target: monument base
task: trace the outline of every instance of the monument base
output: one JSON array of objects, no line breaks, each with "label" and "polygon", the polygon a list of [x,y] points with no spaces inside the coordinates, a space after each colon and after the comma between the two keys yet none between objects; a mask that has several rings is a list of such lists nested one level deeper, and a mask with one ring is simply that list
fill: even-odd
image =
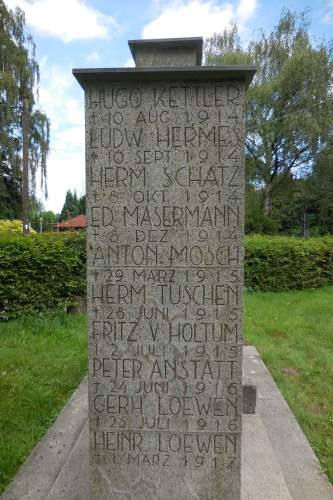
[{"label": "monument base", "polygon": [[[333,488],[320,467],[318,460],[255,348],[244,346],[243,373],[247,383],[249,378],[258,387],[258,394],[256,414],[243,415],[242,468],[242,500],[333,500]],[[88,441],[87,386],[85,380],[77,390],[52,427],[31,454],[1,498],[1,500],[89,500],[88,469]]]}]

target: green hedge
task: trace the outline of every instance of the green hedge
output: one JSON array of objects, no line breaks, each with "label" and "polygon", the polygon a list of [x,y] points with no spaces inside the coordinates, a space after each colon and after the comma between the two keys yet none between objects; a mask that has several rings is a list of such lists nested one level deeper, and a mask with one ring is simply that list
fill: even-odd
[{"label": "green hedge", "polygon": [[47,233],[40,235],[30,235],[25,237],[21,235],[0,235],[0,319],[6,319],[14,317],[23,312],[27,313],[52,309],[63,306],[70,301],[72,296],[85,294],[85,269],[86,265],[85,252],[85,235],[76,233],[61,234],[57,233]]},{"label": "green hedge", "polygon": [[[41,311],[66,306],[75,295],[84,295],[86,275],[85,233],[50,233],[24,237],[20,235],[0,235],[0,319],[7,319],[16,316],[20,313]],[[333,282],[333,237],[303,239],[283,237],[248,236],[246,240],[245,280],[247,289],[276,291],[319,287]]]},{"label": "green hedge", "polygon": [[279,291],[293,289],[316,288],[333,282],[333,237],[303,239],[297,238],[276,236],[272,237],[260,236],[247,236],[246,241],[245,278],[247,290]]}]

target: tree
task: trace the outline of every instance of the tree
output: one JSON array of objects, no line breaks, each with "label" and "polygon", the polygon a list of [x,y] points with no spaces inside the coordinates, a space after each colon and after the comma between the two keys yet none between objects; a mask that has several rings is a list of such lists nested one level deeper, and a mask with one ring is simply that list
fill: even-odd
[{"label": "tree", "polygon": [[32,195],[29,200],[29,212],[31,220],[32,221],[37,221],[41,216],[44,211],[44,206],[41,200],[40,200],[34,195]]},{"label": "tree", "polygon": [[29,149],[29,165],[31,184],[31,193],[35,192],[37,171],[40,170],[42,186],[47,197],[47,156],[49,148],[49,138],[50,122],[45,114],[36,109],[36,96],[38,92],[39,78],[39,67],[36,59],[35,45],[31,36],[26,36],[24,32],[25,26],[24,12],[19,9],[12,11],[7,8],[2,0],[0,0],[0,140],[0,217],[18,217],[20,213],[22,190],[22,155],[23,151],[22,122],[23,103],[26,99],[28,110]]},{"label": "tree", "polygon": [[73,217],[81,214],[85,214],[86,200],[85,194],[80,199],[77,195],[76,190],[72,193],[69,189],[66,193],[65,201],[62,209],[60,215],[60,221],[66,220],[69,216]]},{"label": "tree", "polygon": [[58,220],[57,214],[50,210],[46,211],[44,211],[41,215],[43,219],[44,222],[46,223],[55,225]]},{"label": "tree", "polygon": [[311,171],[317,158],[329,143],[333,120],[332,93],[332,77],[333,73],[332,44],[322,43],[316,45],[311,41],[308,31],[308,22],[304,13],[297,15],[284,8],[276,28],[269,34],[262,32],[257,40],[251,41],[246,48],[242,49],[236,25],[207,41],[205,52],[207,64],[256,63],[257,73],[247,95],[246,124],[247,128],[246,147],[246,160],[248,181],[262,193],[262,201],[264,212],[268,216],[272,211],[272,197],[288,176],[300,177]]},{"label": "tree", "polygon": [[83,196],[79,198],[78,208],[79,210],[79,214],[86,214],[86,195],[83,195]]},{"label": "tree", "polygon": [[52,210],[45,211],[43,203],[34,196],[31,196],[29,202],[30,208],[29,206],[30,223],[32,228],[38,232],[43,231],[51,231],[55,230],[58,220],[58,216]]},{"label": "tree", "polygon": [[310,184],[308,189],[311,197],[313,211],[315,211],[317,215],[316,221],[319,234],[333,233],[333,162],[333,145],[329,145],[318,157],[314,169]]}]

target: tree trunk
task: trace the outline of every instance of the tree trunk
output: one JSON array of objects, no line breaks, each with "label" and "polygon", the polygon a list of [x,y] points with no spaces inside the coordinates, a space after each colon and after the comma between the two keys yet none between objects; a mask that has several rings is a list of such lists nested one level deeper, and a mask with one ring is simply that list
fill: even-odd
[{"label": "tree trunk", "polygon": [[303,216],[303,238],[309,238],[309,231],[308,216],[307,211],[304,207]]},{"label": "tree trunk", "polygon": [[23,230],[23,234],[28,234],[30,229],[29,216],[29,134],[28,111],[28,98],[23,96],[23,106],[22,123],[23,145],[23,170],[22,181],[23,179],[22,188],[22,214]]},{"label": "tree trunk", "polygon": [[263,199],[264,214],[269,217],[272,211],[272,202],[271,191],[270,186],[266,186],[264,189],[264,201]]}]

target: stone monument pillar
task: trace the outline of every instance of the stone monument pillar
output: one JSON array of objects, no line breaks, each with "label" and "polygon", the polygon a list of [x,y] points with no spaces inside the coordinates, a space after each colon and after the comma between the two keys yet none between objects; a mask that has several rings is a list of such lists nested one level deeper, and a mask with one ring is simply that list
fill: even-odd
[{"label": "stone monument pillar", "polygon": [[129,41],[137,68],[97,69],[76,69],[73,73],[85,91],[86,123],[87,243],[89,341],[89,395],[91,500],[239,500],[242,398],[242,337],[244,202],[244,96],[256,69],[252,66],[201,67],[202,38]]}]

